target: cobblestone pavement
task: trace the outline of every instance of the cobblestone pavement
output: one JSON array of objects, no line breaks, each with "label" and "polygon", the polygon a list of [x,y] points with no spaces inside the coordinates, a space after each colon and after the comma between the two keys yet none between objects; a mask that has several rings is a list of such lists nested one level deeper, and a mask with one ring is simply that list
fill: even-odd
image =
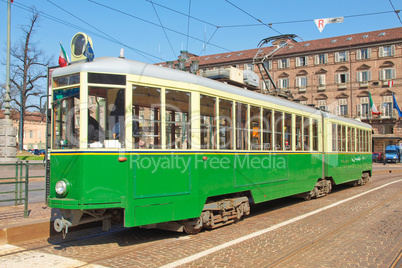
[{"label": "cobblestone pavement", "polygon": [[329,196],[307,202],[292,198],[286,198],[253,206],[251,215],[238,223],[210,231],[204,231],[192,236],[164,231],[135,228],[124,229],[118,228],[100,236],[98,227],[69,234],[70,242],[61,243],[60,237],[53,237],[47,240],[33,240],[16,244],[20,248],[38,248],[25,252],[33,256],[0,253],[0,267],[15,263],[27,266],[41,255],[44,263],[54,257],[64,257],[59,261],[52,262],[53,267],[88,267],[93,264],[108,267],[159,267],[165,265],[172,267],[182,264],[182,267],[358,267],[389,267],[402,250],[402,177],[400,173],[384,174],[376,174],[367,185],[360,187],[337,186]]}]

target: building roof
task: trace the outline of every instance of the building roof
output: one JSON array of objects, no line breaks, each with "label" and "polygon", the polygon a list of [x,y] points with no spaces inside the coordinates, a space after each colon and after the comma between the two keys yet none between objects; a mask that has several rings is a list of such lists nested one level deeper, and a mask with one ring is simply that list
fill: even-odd
[{"label": "building roof", "polygon": [[[45,122],[46,118],[45,116],[38,112],[26,112],[25,117],[25,121],[41,122]],[[13,110],[11,110],[11,119],[19,121],[20,117],[20,115],[19,111]],[[0,110],[0,119],[4,119],[5,117],[4,110]]]},{"label": "building roof", "polygon": [[[292,42],[284,48],[275,53],[275,58],[279,58],[283,56],[302,53],[304,54],[312,53],[316,53],[319,51],[338,50],[343,48],[369,46],[383,42],[394,42],[402,40],[402,27],[394,28],[368,32],[359,33],[314,40],[298,42]],[[249,61],[255,57],[259,50],[258,48],[251,49],[210,55],[200,56],[193,55],[189,60],[199,60],[199,64],[200,68],[210,65],[222,65],[229,64],[233,62],[238,63],[244,61]],[[262,47],[259,56],[265,56],[277,47],[271,46],[266,47]],[[190,61],[186,62],[188,66]]]}]

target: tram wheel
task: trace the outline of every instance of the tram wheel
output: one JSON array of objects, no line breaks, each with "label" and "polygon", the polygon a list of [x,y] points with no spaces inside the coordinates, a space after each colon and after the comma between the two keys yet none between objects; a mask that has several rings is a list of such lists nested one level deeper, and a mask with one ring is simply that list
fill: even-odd
[{"label": "tram wheel", "polygon": [[184,230],[186,233],[192,235],[197,234],[201,231],[202,227],[202,222],[200,217],[198,220],[199,221],[190,221],[182,222]]}]

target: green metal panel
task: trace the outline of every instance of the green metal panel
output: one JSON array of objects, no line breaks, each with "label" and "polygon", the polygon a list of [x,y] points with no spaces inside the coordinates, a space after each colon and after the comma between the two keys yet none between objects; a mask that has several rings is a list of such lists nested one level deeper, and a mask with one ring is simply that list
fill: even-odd
[{"label": "green metal panel", "polygon": [[143,198],[178,195],[190,194],[191,190],[191,172],[192,160],[190,156],[184,155],[152,155],[150,156],[143,155],[134,157],[134,198]]}]

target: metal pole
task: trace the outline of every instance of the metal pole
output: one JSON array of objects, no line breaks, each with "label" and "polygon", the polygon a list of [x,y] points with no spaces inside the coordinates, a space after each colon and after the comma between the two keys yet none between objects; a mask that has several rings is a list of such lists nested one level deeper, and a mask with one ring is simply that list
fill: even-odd
[{"label": "metal pole", "polygon": [[5,100],[4,104],[5,112],[4,112],[6,121],[10,119],[11,110],[10,112],[10,52],[11,26],[11,0],[8,0],[7,13],[7,52],[6,73],[6,85]]},{"label": "metal pole", "polygon": [[20,120],[19,127],[20,131],[19,136],[19,149],[21,153],[23,150],[23,102],[23,97],[22,90],[23,92],[22,85],[21,86],[20,106]]}]

